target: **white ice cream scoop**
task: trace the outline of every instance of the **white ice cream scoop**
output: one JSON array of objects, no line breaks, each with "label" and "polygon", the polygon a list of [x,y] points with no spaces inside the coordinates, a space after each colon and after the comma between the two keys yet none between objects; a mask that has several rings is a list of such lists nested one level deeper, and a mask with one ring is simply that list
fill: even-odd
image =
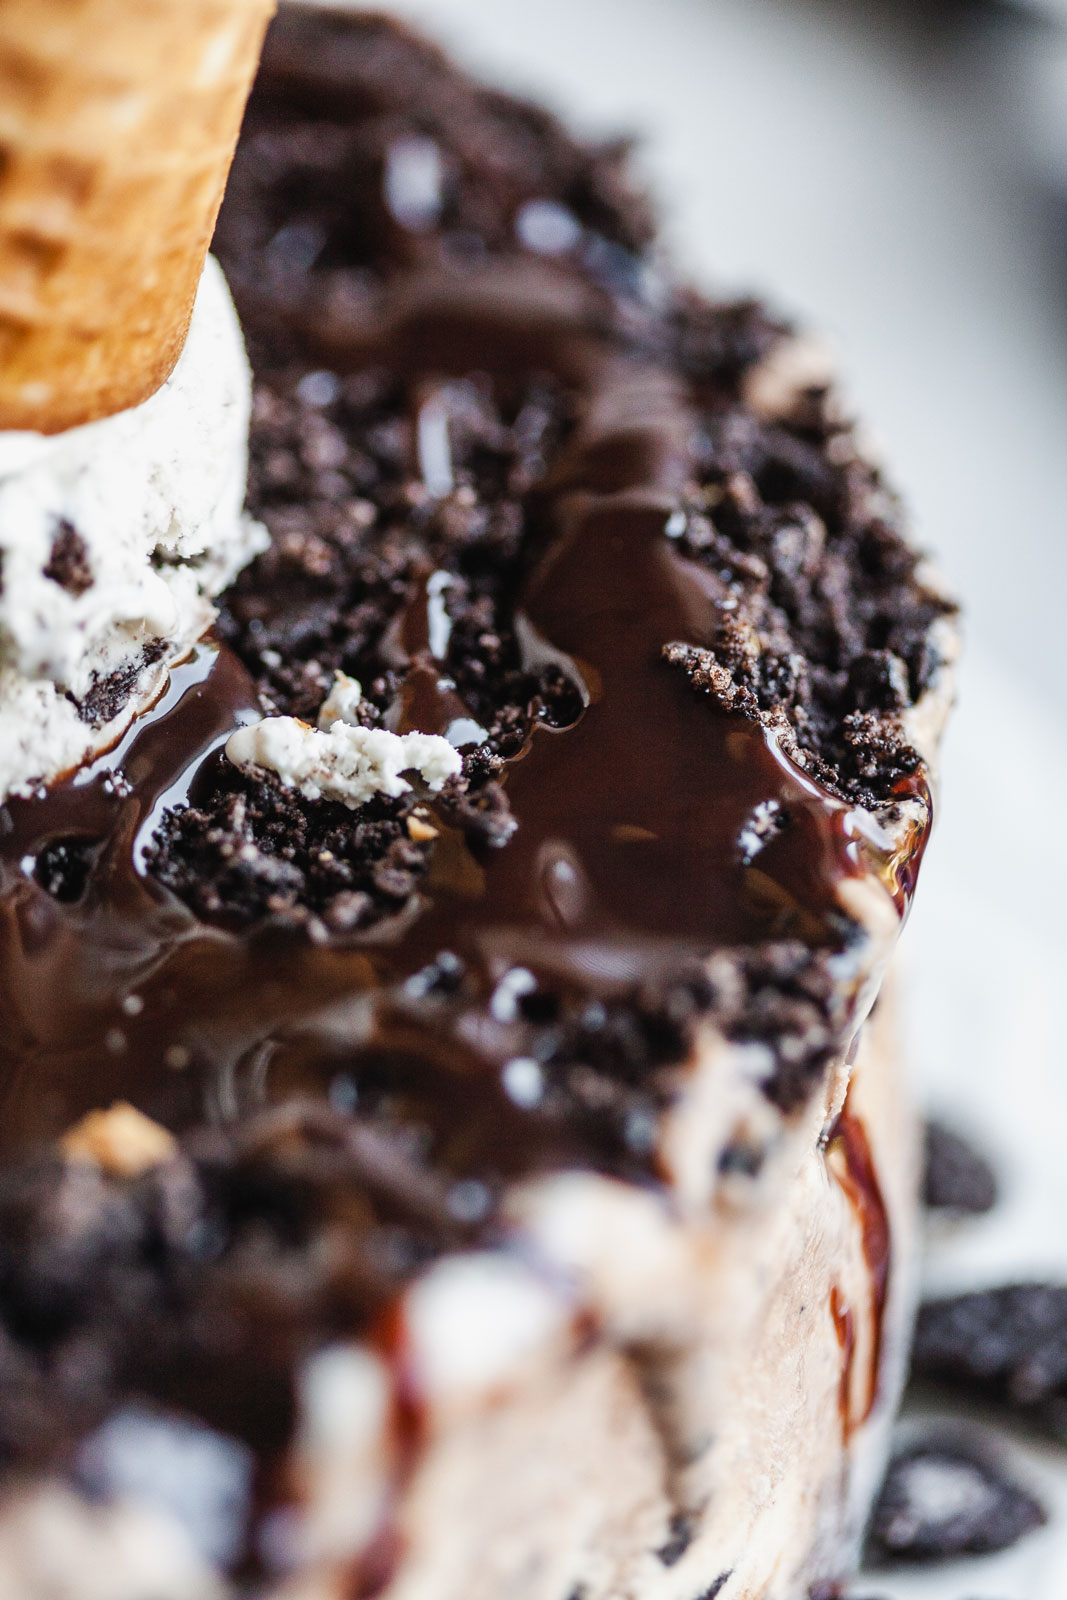
[{"label": "white ice cream scoop", "polygon": [[112,744],[135,714],[158,694],[169,665],[185,654],[214,617],[213,599],[267,540],[264,529],[244,514],[251,379],[237,320],[221,271],[210,257],[204,270],[188,338],[174,373],[152,397],[136,407],[60,434],[0,433],[0,796],[32,790]]}]

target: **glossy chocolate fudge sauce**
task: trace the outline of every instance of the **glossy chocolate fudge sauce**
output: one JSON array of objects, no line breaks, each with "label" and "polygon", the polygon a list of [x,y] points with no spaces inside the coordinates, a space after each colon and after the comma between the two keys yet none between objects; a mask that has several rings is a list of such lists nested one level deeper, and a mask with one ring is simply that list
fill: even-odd
[{"label": "glossy chocolate fudge sauce", "polygon": [[[376,1327],[402,1282],[438,1251],[493,1233],[495,1200],[506,1179],[571,1163],[656,1183],[656,1129],[701,1020],[767,1047],[766,1094],[787,1111],[801,1103],[850,1035],[865,938],[838,898],[842,880],[877,870],[905,911],[925,836],[921,823],[896,853],[870,811],[926,794],[923,771],[898,722],[937,670],[929,629],[946,606],[920,586],[891,501],[821,388],[798,393],[786,418],[760,418],[744,400],[746,375],[786,334],[756,306],[707,303],[669,280],[643,199],[629,188],[621,146],[578,146],[544,112],[479,88],[391,23],[284,9],[271,33],[215,242],[245,322],[257,380],[250,501],[274,542],[224,599],[220,623],[114,751],[42,795],[0,808],[0,1276],[48,1423],[34,1448],[47,1458],[131,1390],[194,1410],[273,1457],[290,1426],[289,1373],[299,1354],[337,1332]],[[360,678],[370,722],[454,736],[464,751],[464,775],[445,790],[348,810],[236,771],[221,752],[230,731],[268,711],[314,717],[338,666]],[[56,1224],[54,1140],[86,1111],[125,1099],[182,1136],[176,1176],[97,1186],[65,1233],[59,1312],[15,1253],[30,1235],[47,1257]],[[295,1297],[248,1264],[266,1236],[278,1271],[343,1223],[345,1259],[307,1270]],[[95,1388],[74,1375],[44,1396],[43,1361],[77,1334],[107,1347]],[[0,1462],[26,1455],[4,1410],[0,1369]],[[223,1356],[201,1328],[205,1304],[230,1341]]]}]

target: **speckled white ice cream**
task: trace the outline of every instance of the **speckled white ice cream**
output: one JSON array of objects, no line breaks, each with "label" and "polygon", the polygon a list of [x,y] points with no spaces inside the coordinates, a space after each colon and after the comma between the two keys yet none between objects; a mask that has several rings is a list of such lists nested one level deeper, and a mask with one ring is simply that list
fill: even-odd
[{"label": "speckled white ice cream", "polygon": [[449,777],[459,774],[462,764],[457,750],[443,737],[417,732],[399,735],[383,728],[361,726],[357,717],[362,695],[358,682],[338,672],[334,688],[320,710],[318,729],[291,716],[269,717],[233,733],[225,746],[228,759],[241,769],[268,769],[309,800],[329,799],[355,809],[379,793],[395,799],[412,787],[400,774],[417,770],[431,791],[439,791]]},{"label": "speckled white ice cream", "polygon": [[[170,379],[143,405],[53,437],[22,433],[0,433],[0,796],[26,791],[77,765],[113,741],[130,718],[160,691],[168,664],[182,656],[214,617],[213,599],[267,540],[263,529],[244,515],[251,380],[237,319],[219,266],[207,259],[185,349]],[[89,582],[67,583],[48,573],[56,538],[66,529],[78,540]],[[106,723],[93,713],[92,691],[116,673],[129,673],[132,688],[120,712]]]}]

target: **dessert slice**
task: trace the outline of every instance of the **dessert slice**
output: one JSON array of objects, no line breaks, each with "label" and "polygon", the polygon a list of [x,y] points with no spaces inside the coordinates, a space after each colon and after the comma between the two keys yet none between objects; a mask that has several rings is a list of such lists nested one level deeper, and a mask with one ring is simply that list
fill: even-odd
[{"label": "dessert slice", "polygon": [[929,831],[932,764],[951,689],[952,606],[902,535],[898,509],[800,342],[757,305],[709,302],[674,281],[619,146],[579,146],[543,111],[475,85],[420,40],[382,19],[290,7],[272,25],[216,236],[256,369],[248,506],[271,540],[224,596],[218,626],[119,747],[39,798],[8,800],[0,846],[0,1325],[0,1457],[7,1466],[0,1560],[21,1592],[121,1596],[390,1596],[390,1600],[799,1600],[849,1573],[899,1386],[909,1322],[916,1141],[880,988]]}]

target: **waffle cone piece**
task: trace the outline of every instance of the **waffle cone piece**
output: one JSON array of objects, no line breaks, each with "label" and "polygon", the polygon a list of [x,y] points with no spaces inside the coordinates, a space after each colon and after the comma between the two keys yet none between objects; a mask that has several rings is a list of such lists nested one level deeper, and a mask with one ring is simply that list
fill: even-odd
[{"label": "waffle cone piece", "polygon": [[0,428],[53,433],[121,410],[147,398],[167,379],[180,353],[273,0],[0,0]]}]

